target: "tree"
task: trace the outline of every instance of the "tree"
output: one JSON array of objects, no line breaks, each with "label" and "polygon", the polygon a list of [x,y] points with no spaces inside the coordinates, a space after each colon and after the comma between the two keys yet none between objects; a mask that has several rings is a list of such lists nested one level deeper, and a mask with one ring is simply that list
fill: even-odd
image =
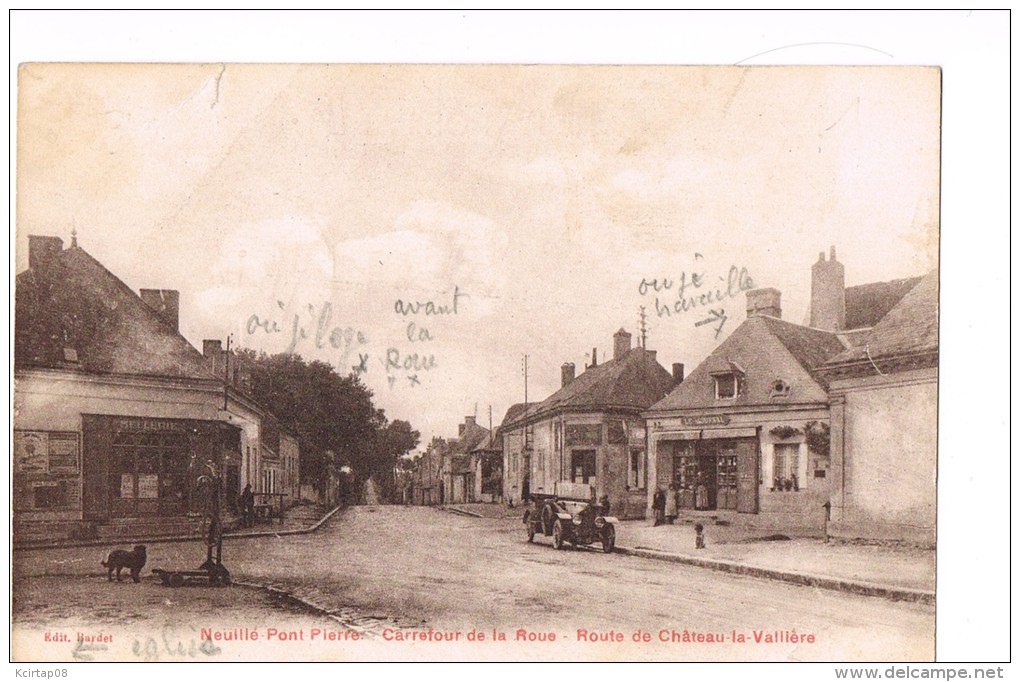
[{"label": "tree", "polygon": [[385,498],[391,501],[397,500],[399,496],[395,486],[395,476],[399,463],[405,455],[415,448],[420,443],[420,434],[417,430],[413,430],[409,422],[402,420],[394,420],[376,433],[375,452],[369,463],[369,468]]},{"label": "tree", "polygon": [[275,415],[284,425],[297,433],[301,443],[301,481],[316,484],[321,492],[331,479],[335,479],[342,467],[349,466],[354,485],[381,471],[392,471],[395,458],[416,446],[419,435],[407,422],[397,420],[389,424],[384,412],[373,404],[372,393],[354,373],[341,377],[329,364],[319,361],[307,362],[295,354],[268,355],[250,350],[238,351],[240,361],[250,366],[252,377],[251,391],[256,401]]}]

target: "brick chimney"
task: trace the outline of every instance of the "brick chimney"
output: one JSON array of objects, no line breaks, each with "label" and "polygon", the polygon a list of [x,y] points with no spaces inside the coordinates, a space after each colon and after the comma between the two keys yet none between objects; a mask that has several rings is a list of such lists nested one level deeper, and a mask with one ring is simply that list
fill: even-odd
[{"label": "brick chimney", "polygon": [[597,347],[593,347],[591,355],[591,363],[585,367],[590,368],[597,367],[598,364],[597,359]]},{"label": "brick chimney", "polygon": [[684,363],[672,363],[672,373],[674,385],[678,385],[682,383],[684,379]]},{"label": "brick chimney", "polygon": [[622,358],[631,348],[631,341],[632,335],[621,328],[613,335],[614,343],[614,360]]},{"label": "brick chimney", "polygon": [[202,347],[202,353],[209,371],[216,376],[222,377],[224,368],[222,342],[215,339],[204,339]]},{"label": "brick chimney", "polygon": [[561,387],[564,387],[570,383],[575,377],[575,364],[567,362],[561,366]]},{"label": "brick chimney", "polygon": [[179,329],[179,292],[175,290],[165,290],[141,289],[139,293],[141,298],[146,305],[156,312],[160,319],[176,331]]},{"label": "brick chimney", "polygon": [[809,327],[829,331],[842,331],[845,327],[845,275],[843,265],[836,260],[835,246],[830,248],[830,258],[826,262],[824,252],[820,252],[818,261],[812,265],[812,282]]},{"label": "brick chimney", "polygon": [[34,269],[42,265],[51,260],[63,250],[63,243],[61,238],[49,236],[29,235],[29,267]]},{"label": "brick chimney", "polygon": [[747,313],[747,317],[750,318],[756,316],[767,316],[781,319],[781,293],[778,289],[772,288],[757,289],[746,291]]}]

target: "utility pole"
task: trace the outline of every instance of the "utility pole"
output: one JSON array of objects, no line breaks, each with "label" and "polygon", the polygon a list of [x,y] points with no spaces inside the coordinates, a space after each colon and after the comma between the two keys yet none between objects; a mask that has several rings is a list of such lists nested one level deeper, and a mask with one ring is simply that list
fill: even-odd
[{"label": "utility pole", "polygon": [[527,405],[528,401],[528,363],[529,355],[525,354],[523,356],[524,391],[525,405]]},{"label": "utility pole", "polygon": [[645,307],[641,305],[640,310],[640,322],[641,344],[642,349],[646,349],[647,328],[646,323],[646,316]]},{"label": "utility pole", "polygon": [[229,366],[230,362],[230,349],[232,337],[232,334],[228,334],[227,338],[226,349],[224,353],[224,393],[223,398],[224,402],[223,406],[223,410],[226,411],[228,407]]}]

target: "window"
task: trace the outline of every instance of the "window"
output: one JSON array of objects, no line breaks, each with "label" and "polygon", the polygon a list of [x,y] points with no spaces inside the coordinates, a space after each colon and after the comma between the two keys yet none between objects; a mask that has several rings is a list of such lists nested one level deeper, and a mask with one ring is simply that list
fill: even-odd
[{"label": "window", "polygon": [[773,454],[773,490],[777,492],[794,492],[799,491],[800,487],[798,476],[800,460],[798,444],[775,444]]},{"label": "window", "polygon": [[631,449],[628,470],[628,488],[637,490],[644,489],[645,485],[645,454],[643,449]]},{"label": "window", "polygon": [[576,483],[595,483],[596,464],[596,452],[593,450],[576,450],[571,452],[572,481]]},{"label": "window", "polygon": [[788,383],[782,379],[777,379],[773,381],[771,388],[770,397],[776,398],[777,397],[789,397],[790,393],[790,387]]},{"label": "window", "polygon": [[732,399],[743,393],[743,378],[741,374],[733,372],[714,375],[715,385],[716,399]]}]

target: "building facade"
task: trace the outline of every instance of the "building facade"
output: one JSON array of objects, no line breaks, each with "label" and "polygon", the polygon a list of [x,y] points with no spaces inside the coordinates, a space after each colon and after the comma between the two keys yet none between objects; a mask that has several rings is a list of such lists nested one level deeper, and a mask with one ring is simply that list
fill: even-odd
[{"label": "building facade", "polygon": [[179,297],[175,290],[143,290],[137,295],[73,241],[66,250],[60,238],[30,236],[29,269],[17,275],[16,294],[13,484],[15,541],[113,536],[125,529],[152,534],[190,532],[201,526],[217,489],[221,508],[229,514],[244,479],[246,434],[259,431],[257,406],[230,396],[223,381],[208,370],[206,359],[178,333]]},{"label": "building facade", "polygon": [[509,487],[503,490],[515,502],[526,499],[528,494],[556,494],[559,482],[590,485],[596,497],[608,496],[614,515],[624,518],[644,518],[647,483],[646,432],[641,412],[665,395],[673,385],[674,379],[656,360],[656,353],[642,348],[631,348],[631,335],[621,329],[614,336],[614,357],[604,364],[591,366],[575,378],[573,364],[567,362],[561,369],[561,389],[543,401],[527,408],[502,428],[505,460],[509,457]]},{"label": "building facade", "polygon": [[[773,288],[747,291],[747,320],[731,333],[676,389],[644,414],[648,420],[651,478],[647,501],[650,508],[656,489],[675,495],[679,514],[745,515],[742,520],[765,529],[822,531],[831,512],[843,498],[837,493],[844,484],[845,461],[837,441],[846,430],[842,416],[834,424],[831,406],[845,399],[846,384],[832,383],[839,373],[832,363],[842,357],[859,357],[884,319],[918,284],[920,278],[845,287],[843,266],[836,260],[834,248],[828,261],[822,253],[812,268],[811,305],[805,326],[782,320],[781,293]],[[877,406],[868,419],[869,425],[887,421],[897,410],[885,415]],[[922,470],[931,462],[914,460]]]},{"label": "building facade", "polygon": [[822,369],[830,384],[832,473],[832,534],[843,537],[899,540],[935,546],[938,393],[938,275],[932,272],[923,279],[868,333],[862,344],[831,359]]}]

